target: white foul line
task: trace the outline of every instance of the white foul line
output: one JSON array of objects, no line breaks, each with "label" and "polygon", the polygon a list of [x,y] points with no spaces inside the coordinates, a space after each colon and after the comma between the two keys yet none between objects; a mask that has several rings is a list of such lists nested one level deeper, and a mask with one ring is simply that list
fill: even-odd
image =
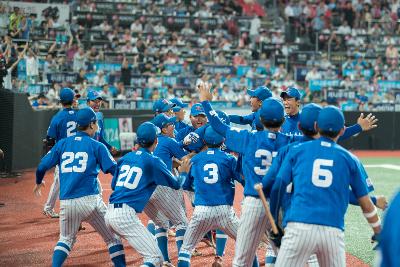
[{"label": "white foul line", "polygon": [[400,172],[400,165],[388,164],[375,164],[371,165],[364,165],[364,167],[369,168],[384,168],[388,169],[399,170]]}]

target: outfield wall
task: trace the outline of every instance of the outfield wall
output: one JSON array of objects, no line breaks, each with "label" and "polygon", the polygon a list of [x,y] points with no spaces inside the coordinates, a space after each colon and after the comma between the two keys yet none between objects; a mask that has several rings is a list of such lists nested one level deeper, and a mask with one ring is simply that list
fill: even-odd
[{"label": "outfield wall", "polygon": [[[6,171],[14,171],[23,169],[36,167],[43,153],[42,140],[45,136],[50,120],[57,110],[33,110],[24,94],[15,94],[8,91],[0,90],[0,148],[5,152],[5,158],[3,162],[0,166],[4,165]],[[350,149],[367,150],[400,150],[400,112],[376,112],[375,114],[379,120],[379,127],[371,131],[352,138],[341,144]],[[130,129],[134,132],[140,123],[153,118],[150,110],[103,110],[106,126],[105,128],[106,138],[118,147],[118,145],[124,146],[119,143],[119,133],[122,121],[128,120]],[[360,112],[345,112],[347,126],[356,122]],[[244,109],[226,109],[227,113],[247,114],[248,108]]]}]

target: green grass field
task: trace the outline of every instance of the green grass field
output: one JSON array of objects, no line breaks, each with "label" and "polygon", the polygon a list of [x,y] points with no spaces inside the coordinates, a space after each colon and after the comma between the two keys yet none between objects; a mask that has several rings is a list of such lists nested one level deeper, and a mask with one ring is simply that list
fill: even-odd
[{"label": "green grass field", "polygon": [[[362,260],[372,266],[374,262],[375,253],[372,249],[373,245],[369,242],[372,235],[372,231],[366,220],[362,214],[361,209],[356,206],[350,205],[346,214],[345,229],[346,251]],[[389,202],[394,194],[400,189],[400,171],[386,168],[367,168],[366,169],[369,176],[371,178],[375,188],[374,195],[385,195]],[[382,157],[378,158],[362,158],[363,165],[374,164],[394,164],[400,167],[400,158],[385,158]],[[378,213],[382,216],[382,211]]]}]

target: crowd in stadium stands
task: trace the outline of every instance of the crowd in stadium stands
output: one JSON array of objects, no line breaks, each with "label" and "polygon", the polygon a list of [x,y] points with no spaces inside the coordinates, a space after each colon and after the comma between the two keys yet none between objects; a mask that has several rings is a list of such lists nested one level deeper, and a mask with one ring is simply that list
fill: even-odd
[{"label": "crowd in stadium stands", "polygon": [[59,89],[66,86],[73,88],[83,96],[90,90],[100,90],[105,99],[129,99],[142,101],[179,96],[185,101],[196,101],[197,96],[194,87],[201,81],[210,81],[215,87],[214,93],[218,100],[231,102],[238,106],[248,103],[247,89],[266,84],[277,95],[291,85],[303,90],[305,102],[318,101],[341,105],[343,109],[375,110],[381,103],[400,103],[400,74],[398,66],[400,35],[400,1],[357,0],[349,1],[334,0],[324,1],[278,1],[279,12],[272,12],[272,1],[170,1],[166,0],[156,1],[145,0],[126,2],[99,0],[70,0],[70,19],[65,23],[59,22],[59,9],[51,8],[40,14],[27,14],[21,9],[0,3],[0,34],[4,36],[0,48],[7,65],[8,73],[4,80],[4,88],[28,93],[35,106],[52,106],[57,103]]}]

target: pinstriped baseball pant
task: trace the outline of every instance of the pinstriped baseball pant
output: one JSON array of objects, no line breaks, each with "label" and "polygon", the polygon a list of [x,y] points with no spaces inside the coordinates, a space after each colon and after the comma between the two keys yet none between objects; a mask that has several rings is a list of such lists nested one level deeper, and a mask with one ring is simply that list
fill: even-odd
[{"label": "pinstriped baseball pant", "polygon": [[169,221],[176,226],[176,230],[186,229],[188,222],[186,215],[185,209],[182,204],[183,194],[183,190],[175,190],[169,187],[163,186],[157,186],[157,187],[146,206],[145,205],[144,211],[151,220],[153,220],[156,225],[161,228],[168,229],[169,227]]},{"label": "pinstriped baseball pant", "polygon": [[243,199],[242,209],[237,236],[235,247],[235,253],[233,261],[233,266],[238,267],[251,267],[259,244],[266,230],[271,228],[270,222],[268,220],[261,200],[257,198],[248,196]]},{"label": "pinstriped baseball pant", "polygon": [[82,221],[87,221],[102,237],[109,247],[116,245],[121,244],[120,239],[114,234],[111,231],[106,225],[104,217],[107,209],[100,195],[91,195],[73,199],[64,200],[60,200],[60,237],[59,241],[65,243],[72,249],[72,247],[75,242],[77,232]]},{"label": "pinstriped baseball pant", "polygon": [[228,205],[221,205],[217,206],[196,206],[189,224],[185,234],[183,244],[181,248],[180,253],[184,253],[190,255],[196,246],[201,240],[208,231],[216,229],[219,229],[232,238],[236,240],[238,225],[239,227],[239,220],[234,211],[233,207]]},{"label": "pinstriped baseball pant", "polygon": [[275,266],[278,267],[295,266],[303,267],[309,259],[311,255],[315,253],[318,259],[319,266],[324,267],[341,267],[346,266],[345,257],[345,252],[344,235],[343,231],[337,228],[333,227],[318,225],[292,222],[287,224],[284,235]]},{"label": "pinstriped baseball pant", "polygon": [[[56,201],[59,197],[60,188],[59,173],[59,165],[56,165],[54,171],[54,179],[49,191],[48,198],[45,204],[44,209],[45,210],[53,210],[55,206]],[[97,176],[98,187],[100,195],[102,194],[102,189],[100,181]]]},{"label": "pinstriped baseball pant", "polygon": [[128,205],[124,204],[119,208],[114,208],[114,204],[109,204],[107,212],[105,217],[106,223],[112,230],[120,236],[128,241],[131,246],[143,256],[145,263],[150,263],[157,267],[157,266],[161,266],[162,260],[162,255],[160,250],[155,240],[153,235],[145,228],[140,220],[137,215],[135,210]]}]

